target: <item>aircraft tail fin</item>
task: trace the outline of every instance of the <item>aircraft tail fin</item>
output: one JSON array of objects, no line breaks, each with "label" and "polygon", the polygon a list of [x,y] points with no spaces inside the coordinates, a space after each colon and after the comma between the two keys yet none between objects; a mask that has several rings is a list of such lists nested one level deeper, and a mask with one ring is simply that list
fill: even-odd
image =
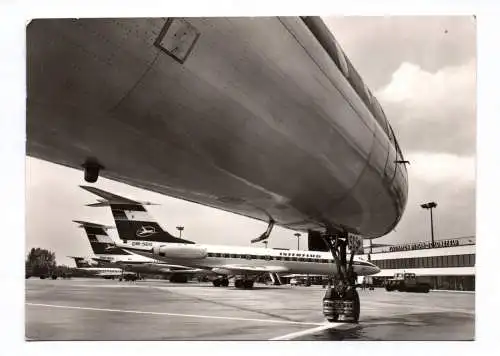
[{"label": "aircraft tail fin", "polygon": [[74,259],[75,263],[77,268],[80,268],[91,267],[91,265],[87,259],[83,257],[69,256],[67,256],[73,259]]},{"label": "aircraft tail fin", "polygon": [[72,220],[85,230],[88,239],[91,246],[92,250],[95,255],[130,255],[130,253],[122,249],[115,246],[115,243],[107,233],[108,228],[109,229],[113,227],[84,221]]},{"label": "aircraft tail fin", "polygon": [[192,244],[195,242],[175,237],[162,229],[160,225],[155,221],[145,208],[146,205],[155,205],[149,202],[139,202],[110,193],[94,187],[86,186],[80,186],[81,188],[101,197],[97,203],[88,205],[95,207],[109,206],[112,212],[120,239],[124,241],[131,241],[135,240],[163,242],[168,243],[185,243]]}]

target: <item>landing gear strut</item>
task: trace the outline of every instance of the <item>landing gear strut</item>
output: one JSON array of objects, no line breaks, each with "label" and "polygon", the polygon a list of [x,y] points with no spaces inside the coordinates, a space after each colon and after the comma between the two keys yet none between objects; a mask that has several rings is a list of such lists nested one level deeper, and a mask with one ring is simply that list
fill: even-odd
[{"label": "landing gear strut", "polygon": [[356,290],[356,276],[353,270],[353,260],[355,251],[352,247],[349,261],[347,261],[347,255],[348,233],[341,233],[334,236],[326,235],[322,237],[329,248],[334,258],[337,270],[337,276],[333,281],[333,286],[329,285],[323,300],[323,313],[327,320],[331,322],[341,321],[357,323],[359,319],[360,311],[360,303],[359,296]]}]

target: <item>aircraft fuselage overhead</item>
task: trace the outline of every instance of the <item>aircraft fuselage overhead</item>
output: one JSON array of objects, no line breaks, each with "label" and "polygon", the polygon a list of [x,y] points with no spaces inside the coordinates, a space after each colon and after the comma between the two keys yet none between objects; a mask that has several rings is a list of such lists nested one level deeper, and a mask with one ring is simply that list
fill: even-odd
[{"label": "aircraft fuselage overhead", "polygon": [[264,18],[35,19],[27,26],[27,155],[79,169],[84,166],[90,182],[99,175],[146,189],[265,221],[273,220],[277,225],[296,230],[349,231],[370,238],[380,237],[391,231],[401,218],[407,199],[407,173],[400,147],[382,109],[325,25],[318,18],[272,17]]}]

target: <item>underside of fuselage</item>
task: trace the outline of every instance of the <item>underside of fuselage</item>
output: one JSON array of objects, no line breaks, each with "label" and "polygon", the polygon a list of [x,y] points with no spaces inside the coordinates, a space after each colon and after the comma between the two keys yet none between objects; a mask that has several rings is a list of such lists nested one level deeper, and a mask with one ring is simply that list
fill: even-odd
[{"label": "underside of fuselage", "polygon": [[[346,230],[371,238],[382,236],[393,229],[401,217],[407,200],[407,179],[405,166],[394,163],[400,158],[391,139],[374,119],[371,113],[303,20],[296,18],[89,19],[35,19],[27,26],[27,155],[75,168],[92,158],[103,166],[102,176],[150,190],[265,221],[274,220],[278,225],[297,230]],[[176,40],[171,33],[176,25],[178,34],[184,31],[185,40]],[[176,48],[187,49],[185,58],[176,58]]]}]

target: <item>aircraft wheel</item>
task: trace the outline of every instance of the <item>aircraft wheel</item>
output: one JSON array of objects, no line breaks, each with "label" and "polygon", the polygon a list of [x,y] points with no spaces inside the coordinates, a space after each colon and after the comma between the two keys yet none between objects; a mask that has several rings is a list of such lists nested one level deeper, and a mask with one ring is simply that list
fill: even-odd
[{"label": "aircraft wheel", "polygon": [[337,322],[342,315],[342,321],[356,323],[358,322],[360,314],[360,301],[358,292],[353,288],[347,291],[342,298],[334,289],[330,288],[327,291],[323,300],[323,313],[326,319],[330,322]]},{"label": "aircraft wheel", "polygon": [[244,281],[243,282],[243,286],[245,289],[249,289],[253,288],[253,286],[254,282],[251,280],[246,280]]},{"label": "aircraft wheel", "polygon": [[354,288],[353,295],[353,322],[356,323],[359,321],[360,311],[360,300],[358,292]]},{"label": "aircraft wheel", "polygon": [[219,279],[215,279],[214,281],[213,279],[213,284],[215,287],[219,287],[221,285],[221,281]]},{"label": "aircraft wheel", "polygon": [[228,287],[229,285],[229,280],[226,278],[225,278],[221,280],[221,284],[219,284],[223,287]]},{"label": "aircraft wheel", "polygon": [[338,295],[334,289],[330,287],[328,287],[324,297],[323,300],[323,313],[326,318],[329,322],[334,322],[338,321],[340,315],[336,312],[337,308],[337,301],[339,300],[339,296]]},{"label": "aircraft wheel", "polygon": [[240,279],[236,279],[234,283],[235,288],[243,288],[244,286],[244,281]]}]

